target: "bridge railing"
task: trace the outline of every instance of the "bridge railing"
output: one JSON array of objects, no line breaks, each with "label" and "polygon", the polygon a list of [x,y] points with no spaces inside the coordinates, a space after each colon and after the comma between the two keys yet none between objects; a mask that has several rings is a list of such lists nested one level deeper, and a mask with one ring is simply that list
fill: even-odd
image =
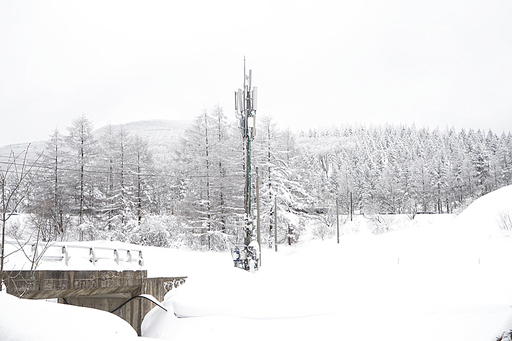
[{"label": "bridge railing", "polygon": [[32,244],[30,257],[43,262],[47,261],[54,262],[59,262],[66,266],[69,266],[69,262],[72,257],[88,260],[92,265],[97,266],[105,260],[114,262],[118,267],[135,267],[142,268],[144,265],[144,260],[142,250],[133,248],[120,248],[104,246],[98,246],[64,243],[59,242],[43,246]]}]

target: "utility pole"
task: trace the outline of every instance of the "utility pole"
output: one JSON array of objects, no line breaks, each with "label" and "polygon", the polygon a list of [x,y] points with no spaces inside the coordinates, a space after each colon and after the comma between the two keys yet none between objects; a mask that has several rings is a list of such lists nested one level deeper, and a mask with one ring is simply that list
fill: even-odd
[{"label": "utility pole", "polygon": [[[257,250],[249,244],[255,243],[254,222],[254,214],[252,211],[252,197],[251,193],[252,187],[251,174],[252,170],[251,159],[251,144],[254,139],[256,131],[255,128],[255,123],[257,104],[257,88],[252,86],[252,69],[247,76],[244,57],[244,82],[243,89],[239,89],[235,93],[235,108],[236,114],[240,121],[240,127],[244,143],[245,155],[245,176],[244,199],[245,226],[244,229],[244,246],[236,246],[232,254],[236,266],[248,270],[246,263],[252,261],[257,263],[259,258],[259,246],[257,246]],[[246,260],[239,260],[243,255],[247,255]]]},{"label": "utility pole", "polygon": [[277,195],[275,195],[274,198],[274,221],[275,219],[274,228],[274,238],[275,252],[279,251],[278,250],[278,240],[277,229],[278,225],[277,220],[278,219],[277,212]]},{"label": "utility pole", "polygon": [[261,226],[260,215],[260,184],[259,171],[257,166],[256,168],[256,191],[257,219],[256,218],[257,223],[256,225],[257,231],[257,240],[259,251],[260,256],[259,259],[259,266],[261,266],[261,229],[260,224]]},{"label": "utility pole", "polygon": [[339,203],[337,197],[336,200],[336,213],[337,231],[337,243],[338,245],[340,241],[339,218]]},{"label": "utility pole", "polygon": [[350,220],[353,221],[353,199],[352,192],[350,192]]}]

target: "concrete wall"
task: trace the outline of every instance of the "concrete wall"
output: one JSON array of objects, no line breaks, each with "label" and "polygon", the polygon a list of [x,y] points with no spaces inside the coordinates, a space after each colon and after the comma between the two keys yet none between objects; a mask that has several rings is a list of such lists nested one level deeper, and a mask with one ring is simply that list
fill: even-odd
[{"label": "concrete wall", "polygon": [[[59,299],[59,303],[65,303],[77,306],[92,308],[111,312],[129,300],[130,297],[115,297],[90,296],[86,297],[79,297],[63,298]],[[129,323],[137,331],[138,335],[141,335],[141,327],[142,321],[147,311],[144,311],[142,307],[142,299],[135,299],[127,303],[120,309],[114,313]]]},{"label": "concrete wall", "polygon": [[132,296],[134,292],[139,292],[143,282],[147,275],[147,270],[131,271],[115,271],[111,270],[101,271],[69,271],[51,270],[49,271],[5,271],[4,277],[6,278],[7,292],[21,298],[40,299],[99,295],[122,294],[128,294]]}]

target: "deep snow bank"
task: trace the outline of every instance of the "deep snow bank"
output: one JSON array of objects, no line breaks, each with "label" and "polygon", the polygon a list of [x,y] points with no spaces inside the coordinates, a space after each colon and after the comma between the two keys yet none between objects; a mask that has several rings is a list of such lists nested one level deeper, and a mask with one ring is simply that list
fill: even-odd
[{"label": "deep snow bank", "polygon": [[512,186],[506,186],[479,198],[467,207],[456,219],[457,227],[464,233],[470,233],[485,237],[508,235],[511,231],[507,231],[500,228],[500,221],[502,216],[512,217]]},{"label": "deep snow bank", "polygon": [[113,314],[99,310],[35,300],[25,300],[17,298],[4,292],[0,292],[0,341],[36,341],[101,340],[137,340],[137,332],[125,321]]},{"label": "deep snow bank", "polygon": [[167,295],[164,303],[171,313],[154,310],[149,313],[143,323],[144,335],[176,340],[208,339],[221,340],[243,334],[245,339],[254,340],[266,337],[308,339],[306,338],[361,340],[481,340],[492,339],[510,316],[512,299],[512,261],[509,256],[512,240],[497,228],[495,214],[511,206],[512,187],[506,187],[476,201],[459,217],[444,215],[419,217],[396,231],[379,235],[364,233],[343,235],[338,245],[334,239],[323,241],[308,241],[292,247],[280,246],[279,253],[263,248],[263,265],[259,272],[252,274],[234,268],[228,257],[224,259],[207,253],[187,254],[191,259],[181,258],[182,266],[189,262],[190,268],[189,277],[185,285]]}]

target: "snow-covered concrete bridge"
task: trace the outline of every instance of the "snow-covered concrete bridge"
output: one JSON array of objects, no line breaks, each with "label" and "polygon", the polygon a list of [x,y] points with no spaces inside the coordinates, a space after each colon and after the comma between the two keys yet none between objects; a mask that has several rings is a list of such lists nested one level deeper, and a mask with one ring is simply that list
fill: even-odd
[{"label": "snow-covered concrete bridge", "polygon": [[78,243],[55,243],[43,248],[35,245],[25,246],[31,259],[37,260],[37,270],[19,269],[12,269],[3,273],[7,292],[16,296],[27,299],[57,299],[61,303],[94,308],[115,313],[130,323],[139,334],[143,318],[158,302],[163,301],[165,294],[170,290],[184,283],[187,277],[168,277],[148,278],[144,265],[142,250],[119,247],[101,247]]}]

